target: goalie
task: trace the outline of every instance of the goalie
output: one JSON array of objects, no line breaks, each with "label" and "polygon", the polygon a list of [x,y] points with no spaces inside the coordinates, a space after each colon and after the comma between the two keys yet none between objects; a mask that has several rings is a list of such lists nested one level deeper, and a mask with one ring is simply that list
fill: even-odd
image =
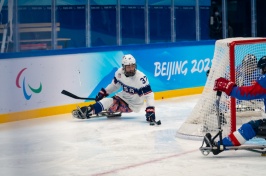
[{"label": "goalie", "polygon": [[[122,67],[117,70],[112,81],[106,88],[102,88],[98,94],[95,99],[96,103],[92,105],[79,108],[73,111],[72,113],[75,118],[82,119],[89,119],[93,114],[97,114],[105,110],[112,113],[117,112],[126,113],[135,112],[139,112],[145,101],[146,101],[146,121],[151,122],[156,122],[154,100],[154,93],[153,93],[147,77],[146,75],[137,69],[136,60],[131,54],[123,55],[122,62]],[[111,98],[105,98],[110,94],[118,90],[121,86],[123,90]]]},{"label": "goalie", "polygon": [[[265,99],[264,100],[264,105],[266,105],[266,67],[266,56],[264,56],[258,61],[257,67],[262,70],[262,75],[252,85],[248,86],[242,86],[238,87],[235,83],[224,78],[219,78],[215,80],[214,90],[224,92],[229,96],[231,96],[240,100]],[[266,118],[263,119],[251,121],[242,125],[238,130],[230,134],[226,137],[222,139],[222,143],[226,149],[227,146],[239,146],[256,136],[266,138]],[[204,138],[208,148],[209,146],[216,148],[211,150],[215,156],[224,150],[220,150],[220,147],[215,147],[220,145],[220,141],[216,142],[212,140],[212,137],[210,133],[207,133]]]}]

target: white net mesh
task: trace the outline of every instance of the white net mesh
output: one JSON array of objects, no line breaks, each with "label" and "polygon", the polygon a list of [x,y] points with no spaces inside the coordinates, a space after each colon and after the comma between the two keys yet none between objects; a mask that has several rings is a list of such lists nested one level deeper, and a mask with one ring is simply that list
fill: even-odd
[{"label": "white net mesh", "polygon": [[[238,86],[249,86],[261,75],[260,70],[257,69],[257,62],[261,57],[266,55],[266,39],[263,41],[257,38],[228,38],[230,39],[217,40],[215,46],[215,50],[209,75],[201,97],[190,115],[178,130],[176,135],[179,137],[195,139],[201,139],[208,132],[216,135],[218,128],[218,118],[221,118],[221,123],[224,135],[229,134],[234,129],[238,127],[231,122],[235,119],[237,125],[240,125],[251,120],[261,118],[264,111],[264,105],[262,100],[242,101],[236,100],[236,104],[232,108],[236,109],[236,113],[231,113],[231,98],[227,96],[223,93],[220,100],[219,109],[219,117],[218,117],[216,107],[216,92],[213,90],[214,82],[217,78],[222,77],[232,80],[232,74],[230,71],[230,60],[234,62],[235,67],[232,69],[235,75],[235,81]],[[230,43],[237,41],[233,51],[234,57],[230,53]]]}]

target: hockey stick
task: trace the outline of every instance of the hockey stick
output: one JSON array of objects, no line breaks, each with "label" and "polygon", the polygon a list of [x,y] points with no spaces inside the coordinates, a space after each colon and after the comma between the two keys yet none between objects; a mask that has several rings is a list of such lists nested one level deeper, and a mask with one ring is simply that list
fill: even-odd
[{"label": "hockey stick", "polygon": [[150,125],[152,126],[156,124],[157,125],[161,125],[161,121],[160,120],[156,121],[152,119],[150,116],[155,114],[153,112],[149,117],[149,119],[150,117],[152,121],[150,121]]},{"label": "hockey stick", "polygon": [[216,138],[219,137],[220,143],[220,145],[218,147],[219,150],[224,150],[223,144],[223,140],[221,139],[223,139],[222,135],[223,129],[221,127],[221,119],[219,115],[220,114],[219,111],[220,111],[219,106],[222,93],[221,91],[217,91],[216,96],[216,110],[217,116],[218,130],[219,130],[217,134],[211,139],[211,143],[213,143]]},{"label": "hockey stick", "polygon": [[61,93],[65,95],[73,98],[76,99],[90,100],[95,100],[95,98],[90,98],[80,97],[69,92],[65,90],[61,90],[63,91]]},{"label": "hockey stick", "polygon": [[217,91],[216,96],[216,108],[218,128],[219,131],[218,132],[212,139],[208,140],[208,139],[205,135],[202,143],[202,147],[201,145],[200,150],[204,156],[206,156],[212,151],[213,147],[203,147],[203,146],[205,142],[207,146],[212,146],[212,143],[214,143],[214,140],[218,137],[219,137],[220,143],[221,144],[217,146],[217,147],[219,151],[223,151],[224,149],[222,138],[222,133],[223,129],[221,127],[221,119],[219,115],[220,114],[219,111],[219,106],[222,93],[221,91]]},{"label": "hockey stick", "polygon": [[151,122],[150,121],[150,125],[155,125],[153,124],[160,125],[161,125],[161,121],[160,120],[156,121],[155,120]]}]

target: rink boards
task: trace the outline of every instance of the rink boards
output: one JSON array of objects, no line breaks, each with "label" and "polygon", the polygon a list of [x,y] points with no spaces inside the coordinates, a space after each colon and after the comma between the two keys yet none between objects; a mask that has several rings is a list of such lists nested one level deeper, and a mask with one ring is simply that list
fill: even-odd
[{"label": "rink boards", "polygon": [[93,102],[86,102],[69,98],[62,95],[61,90],[66,89],[81,96],[95,97],[100,89],[107,86],[113,78],[115,72],[121,65],[121,59],[124,54],[131,54],[137,59],[137,68],[146,74],[148,78],[156,99],[161,99],[201,93],[206,81],[206,72],[211,66],[211,59],[213,55],[214,46],[214,42],[186,42],[173,44],[142,45],[96,49],[72,50],[62,52],[58,51],[53,55],[53,51],[49,51],[50,55],[44,51],[38,55],[38,52],[29,54],[25,53],[9,54],[5,54],[0,60],[0,82],[2,83],[0,87],[1,96],[0,103],[0,123],[59,114],[68,113],[78,104],[81,106]]}]

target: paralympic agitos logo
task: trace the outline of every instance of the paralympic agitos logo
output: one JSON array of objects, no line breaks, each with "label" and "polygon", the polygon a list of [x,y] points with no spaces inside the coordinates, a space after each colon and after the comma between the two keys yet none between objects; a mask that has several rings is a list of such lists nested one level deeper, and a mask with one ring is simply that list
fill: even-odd
[{"label": "paralympic agitos logo", "polygon": [[[22,88],[25,99],[28,100],[31,98],[32,94],[33,93],[28,93],[26,89],[26,78],[24,77],[23,79]],[[22,73],[28,68],[23,68],[18,74],[16,78],[16,86],[19,88],[21,88],[20,83],[21,78],[22,76],[21,77]],[[42,84],[40,81],[40,84],[38,88],[34,88],[29,85],[29,84],[27,85],[32,92],[37,94],[41,92],[42,90]]]}]

